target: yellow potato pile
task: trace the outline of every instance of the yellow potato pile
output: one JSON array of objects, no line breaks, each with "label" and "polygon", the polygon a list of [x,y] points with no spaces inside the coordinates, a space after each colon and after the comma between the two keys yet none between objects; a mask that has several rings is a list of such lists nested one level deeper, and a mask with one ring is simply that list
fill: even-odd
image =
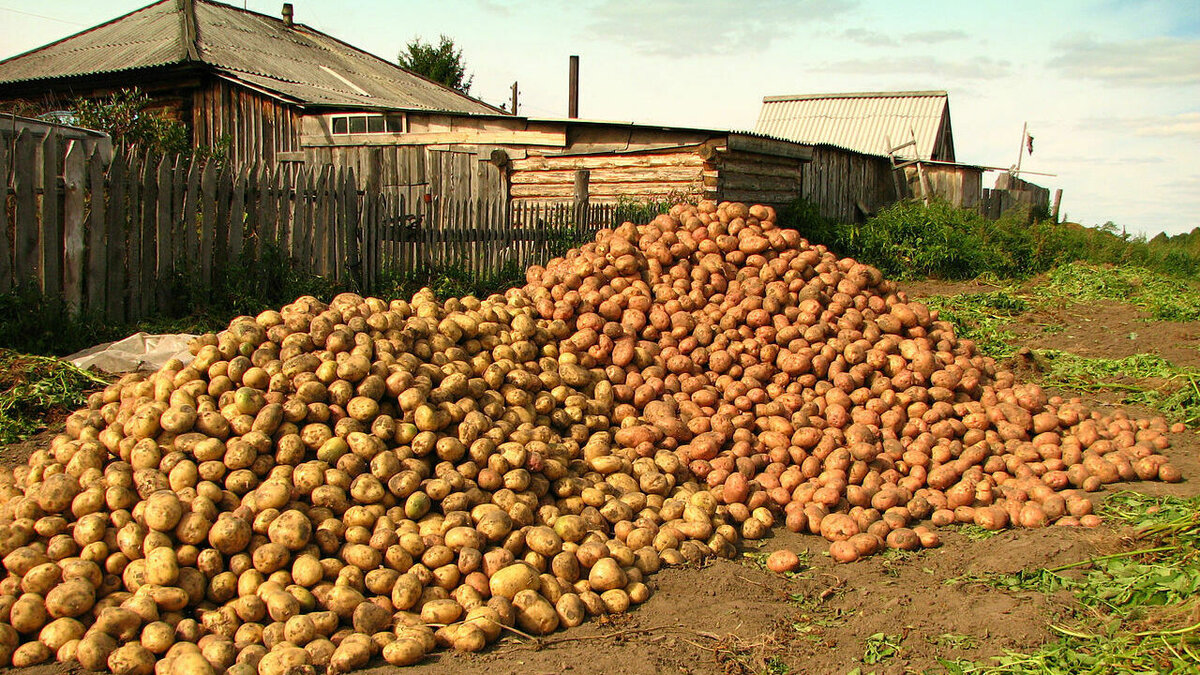
[{"label": "yellow potato pile", "polygon": [[500,296],[437,300],[428,291],[390,302],[343,293],[327,305],[308,297],[195,340],[191,364],[173,362],[148,377],[128,376],[90,398],[51,445],[0,478],[0,662],[20,667],[55,660],[118,673],[269,675],[358,669],[378,656],[394,666],[416,663],[439,646],[476,652],[508,631],[540,635],[643,602],[651,595],[646,578],[663,566],[734,553],[740,539],[764,537],[778,519],[829,538],[833,557],[845,563],[881,549],[937,545],[937,532],[915,523],[975,522],[985,527],[1095,524],[1083,492],[1120,479],[1181,478],[1158,451],[1167,446],[1164,421],[1098,415],[1015,380],[920,304],[910,302],[873,268],[837,257],[776,226],[769,207],[704,203],[676,207],[646,226],[624,225],[528,274],[528,285]]}]

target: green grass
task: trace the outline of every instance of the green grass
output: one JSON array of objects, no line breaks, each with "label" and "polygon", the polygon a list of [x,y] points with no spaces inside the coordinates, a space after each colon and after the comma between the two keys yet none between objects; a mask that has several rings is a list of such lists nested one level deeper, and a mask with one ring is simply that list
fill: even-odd
[{"label": "green grass", "polygon": [[1200,321],[1200,289],[1195,284],[1173,278],[1145,267],[1096,265],[1077,262],[1059,267],[1050,272],[1045,282],[1033,290],[1040,298],[1073,302],[1104,300],[1125,302],[1146,310],[1154,319],[1164,321]]},{"label": "green grass", "polygon": [[1083,610],[1074,613],[1076,626],[1051,626],[1061,637],[1030,653],[1007,652],[988,663],[941,660],[943,671],[952,675],[1116,673],[1200,673],[1200,623],[1194,621],[1200,595],[1200,498],[1154,497],[1132,492],[1119,492],[1107,498],[1100,512],[1111,520],[1133,528],[1129,538],[1135,550],[1097,557],[1058,567],[1026,570],[1013,574],[989,574],[955,581],[984,584],[1007,591],[1051,593],[1069,589]]},{"label": "green grass", "polygon": [[45,428],[47,417],[53,414],[64,414],[84,404],[88,393],[108,384],[107,380],[55,358],[20,354],[10,350],[0,349],[0,443],[6,444],[19,441]]}]

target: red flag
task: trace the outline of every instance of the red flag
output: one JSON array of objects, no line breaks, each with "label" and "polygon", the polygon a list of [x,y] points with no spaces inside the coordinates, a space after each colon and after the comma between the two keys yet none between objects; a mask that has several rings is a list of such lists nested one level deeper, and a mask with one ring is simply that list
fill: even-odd
[{"label": "red flag", "polygon": [[1033,151],[1033,145],[1034,137],[1030,134],[1026,134],[1027,148],[1028,154],[1032,155]]}]

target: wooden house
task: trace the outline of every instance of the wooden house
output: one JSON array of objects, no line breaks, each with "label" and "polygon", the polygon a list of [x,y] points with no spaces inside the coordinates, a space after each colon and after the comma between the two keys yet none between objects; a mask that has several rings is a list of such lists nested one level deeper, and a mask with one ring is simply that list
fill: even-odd
[{"label": "wooden house", "polygon": [[[150,95],[156,108],[188,124],[196,146],[213,145],[228,137],[231,161],[274,161],[283,153],[299,151],[304,117],[315,114],[354,113],[353,129],[402,124],[405,112],[425,110],[494,114],[500,110],[292,20],[291,14],[279,19],[210,0],[163,0],[29,52],[0,61],[0,102],[22,100],[56,109],[79,97],[98,98],[135,86]],[[367,115],[384,111],[395,113],[385,118]]]}]

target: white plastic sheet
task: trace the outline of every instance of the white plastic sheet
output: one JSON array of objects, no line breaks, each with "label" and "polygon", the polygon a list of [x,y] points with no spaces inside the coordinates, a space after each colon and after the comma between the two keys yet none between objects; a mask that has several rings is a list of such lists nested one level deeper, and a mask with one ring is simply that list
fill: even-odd
[{"label": "white plastic sheet", "polygon": [[121,340],[91,347],[66,358],[70,362],[84,370],[97,369],[111,373],[119,373],[157,370],[173,358],[178,358],[186,364],[192,357],[186,346],[196,335],[182,334],[152,335],[144,332],[140,332]]}]

